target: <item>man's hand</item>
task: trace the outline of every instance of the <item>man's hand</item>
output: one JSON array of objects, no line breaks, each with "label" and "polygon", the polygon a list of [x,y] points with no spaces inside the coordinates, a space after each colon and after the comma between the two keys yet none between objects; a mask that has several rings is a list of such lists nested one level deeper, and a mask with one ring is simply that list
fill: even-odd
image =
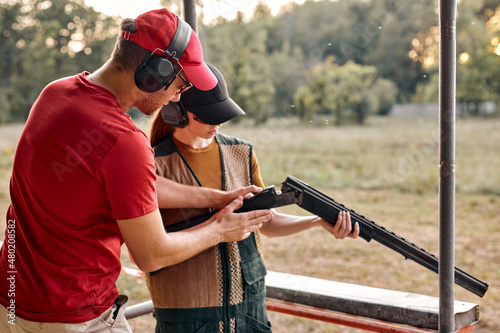
[{"label": "man's hand", "polygon": [[[262,191],[262,188],[258,187],[254,185],[250,185],[236,190],[230,191],[216,191],[212,197],[212,204],[211,208],[215,208],[217,210],[223,210],[227,206],[231,204],[236,199],[239,197],[247,198],[253,195],[253,193],[258,193]],[[235,209],[238,209],[241,205],[240,206]]]},{"label": "man's hand", "polygon": [[344,211],[339,212],[337,221],[335,225],[333,225],[324,220],[321,221],[323,228],[330,232],[335,238],[340,239],[344,239],[345,237],[354,238],[358,238],[360,230],[359,227],[359,223],[356,222],[354,226],[354,230],[352,230],[352,226],[350,214],[351,213]]},{"label": "man's hand", "polygon": [[[219,235],[220,239],[219,242],[226,242],[239,241],[245,239],[253,232],[260,229],[263,224],[271,220],[274,216],[271,210],[258,210],[242,213],[234,213],[234,211],[241,207],[243,200],[242,196],[238,196],[237,198],[210,218],[206,223],[211,227],[216,228],[215,234]],[[250,186],[245,189],[255,190],[256,186]]]}]

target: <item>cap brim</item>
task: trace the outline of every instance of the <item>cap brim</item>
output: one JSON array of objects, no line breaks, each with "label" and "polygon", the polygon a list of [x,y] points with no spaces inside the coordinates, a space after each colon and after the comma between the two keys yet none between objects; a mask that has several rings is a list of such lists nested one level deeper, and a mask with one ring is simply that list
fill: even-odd
[{"label": "cap brim", "polygon": [[200,120],[207,124],[214,125],[221,124],[239,116],[245,115],[245,112],[229,97],[222,101],[200,106],[190,106],[186,109],[191,112],[197,116]]},{"label": "cap brim", "polygon": [[217,84],[217,79],[215,76],[205,63],[193,65],[189,64],[182,64],[183,68],[183,72],[185,73],[188,80],[197,88],[204,91],[210,90],[214,88]]}]

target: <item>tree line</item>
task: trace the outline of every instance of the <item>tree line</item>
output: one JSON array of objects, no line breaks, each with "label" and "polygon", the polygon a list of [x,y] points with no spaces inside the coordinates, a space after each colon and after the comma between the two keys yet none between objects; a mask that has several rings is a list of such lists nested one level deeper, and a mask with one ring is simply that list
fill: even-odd
[{"label": "tree line", "polygon": [[[352,121],[362,124],[370,114],[388,114],[394,103],[419,102],[437,102],[439,77],[438,73],[439,39],[438,5],[436,0],[408,1],[386,0],[346,0],[330,1],[325,0],[286,5],[277,16],[273,16],[269,7],[260,2],[250,19],[239,13],[233,21],[220,18],[208,24],[199,19],[198,32],[203,45],[206,61],[218,67],[225,76],[231,96],[257,124],[277,116],[296,116],[310,120],[323,115],[333,117],[336,124]],[[25,120],[34,101],[45,85],[52,80],[84,71],[94,71],[110,56],[118,32],[121,18],[107,16],[87,7],[82,0],[33,0],[21,3],[0,1],[0,123]],[[480,114],[483,102],[491,101],[500,106],[500,0],[461,0],[459,4],[457,20],[457,101],[471,114]],[[166,1],[169,6],[176,1]]]}]

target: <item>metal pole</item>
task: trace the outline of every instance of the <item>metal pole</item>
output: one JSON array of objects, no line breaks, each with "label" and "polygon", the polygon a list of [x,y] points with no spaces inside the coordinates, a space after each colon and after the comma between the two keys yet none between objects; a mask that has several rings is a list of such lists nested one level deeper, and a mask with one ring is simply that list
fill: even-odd
[{"label": "metal pole", "polygon": [[196,1],[194,0],[184,0],[184,14],[185,20],[192,28],[195,32],[198,32],[197,26],[196,5]]},{"label": "metal pole", "polygon": [[128,306],[125,310],[125,317],[126,319],[130,319],[138,317],[153,312],[154,308],[153,302],[150,300],[141,303],[130,306]]},{"label": "metal pole", "polygon": [[439,72],[439,121],[440,133],[439,156],[439,278],[439,333],[454,332],[454,281],[455,205],[455,120],[456,64],[456,0],[440,0],[439,7],[440,35]]}]

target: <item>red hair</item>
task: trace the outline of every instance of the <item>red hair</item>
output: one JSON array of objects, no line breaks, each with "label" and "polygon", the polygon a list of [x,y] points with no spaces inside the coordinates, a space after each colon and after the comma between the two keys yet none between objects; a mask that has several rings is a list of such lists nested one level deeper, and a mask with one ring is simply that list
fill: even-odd
[{"label": "red hair", "polygon": [[163,141],[168,136],[173,134],[175,127],[171,125],[164,122],[161,115],[161,112],[157,112],[157,114],[152,124],[150,135],[150,140],[152,148],[157,145]]}]

